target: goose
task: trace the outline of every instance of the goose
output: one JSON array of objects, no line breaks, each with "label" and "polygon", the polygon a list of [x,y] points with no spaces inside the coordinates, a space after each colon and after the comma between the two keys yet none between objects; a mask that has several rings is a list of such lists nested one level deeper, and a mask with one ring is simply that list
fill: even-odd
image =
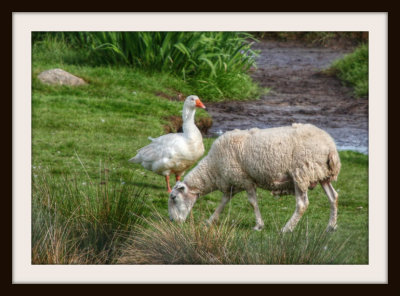
[{"label": "goose", "polygon": [[201,133],[194,122],[196,107],[206,109],[205,105],[201,101],[198,96],[190,95],[185,99],[182,114],[183,123],[182,127],[183,133],[172,133],[161,136],[157,138],[148,138],[153,142],[137,151],[137,155],[130,159],[129,162],[141,164],[146,169],[154,172],[165,177],[168,192],[172,192],[169,181],[170,175],[175,173],[176,181],[179,181],[184,173],[189,168],[203,155],[205,151]]}]

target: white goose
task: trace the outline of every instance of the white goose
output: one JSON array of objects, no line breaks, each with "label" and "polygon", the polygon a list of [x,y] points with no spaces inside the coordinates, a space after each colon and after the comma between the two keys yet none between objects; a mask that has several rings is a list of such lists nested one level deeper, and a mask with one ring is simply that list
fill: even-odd
[{"label": "white goose", "polygon": [[148,145],[140,149],[135,157],[132,158],[128,161],[135,163],[140,163],[144,168],[165,176],[168,192],[172,192],[169,182],[169,175],[174,173],[178,182],[184,172],[194,164],[204,153],[204,146],[201,133],[194,122],[196,107],[206,108],[197,96],[192,95],[187,97],[184,103],[182,114],[183,124],[183,133],[172,133],[161,136],[157,138],[148,138],[153,142]]}]

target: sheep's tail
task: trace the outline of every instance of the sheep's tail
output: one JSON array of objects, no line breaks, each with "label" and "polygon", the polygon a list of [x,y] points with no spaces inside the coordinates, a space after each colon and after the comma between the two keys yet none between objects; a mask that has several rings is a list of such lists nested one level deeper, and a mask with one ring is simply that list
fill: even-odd
[{"label": "sheep's tail", "polygon": [[332,181],[336,181],[339,173],[340,172],[341,164],[338,152],[336,150],[334,151],[329,152],[328,157],[328,165]]}]

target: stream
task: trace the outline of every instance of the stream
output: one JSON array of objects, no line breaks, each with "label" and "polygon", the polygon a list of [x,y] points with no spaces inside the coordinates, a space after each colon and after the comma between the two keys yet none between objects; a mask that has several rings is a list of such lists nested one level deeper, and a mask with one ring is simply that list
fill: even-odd
[{"label": "stream", "polygon": [[267,128],[289,125],[293,123],[311,123],[327,131],[335,140],[338,150],[354,150],[368,155],[368,98],[354,98],[352,88],[346,86],[336,77],[325,74],[321,71],[329,67],[332,62],[353,51],[354,47],[314,47],[296,42],[261,41],[252,47],[261,51],[256,60],[257,68],[252,71],[251,77],[263,87],[267,87],[271,89],[266,95],[261,96],[259,100],[247,101],[235,101],[219,103],[208,103],[207,108],[214,121],[208,132],[208,136],[217,136],[232,129]]}]

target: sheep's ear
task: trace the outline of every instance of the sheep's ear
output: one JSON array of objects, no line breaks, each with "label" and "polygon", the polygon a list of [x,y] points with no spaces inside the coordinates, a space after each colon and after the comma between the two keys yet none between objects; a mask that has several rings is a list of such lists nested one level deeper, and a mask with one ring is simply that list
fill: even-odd
[{"label": "sheep's ear", "polygon": [[178,190],[183,192],[185,188],[185,184],[182,182],[178,181],[175,186]]}]

